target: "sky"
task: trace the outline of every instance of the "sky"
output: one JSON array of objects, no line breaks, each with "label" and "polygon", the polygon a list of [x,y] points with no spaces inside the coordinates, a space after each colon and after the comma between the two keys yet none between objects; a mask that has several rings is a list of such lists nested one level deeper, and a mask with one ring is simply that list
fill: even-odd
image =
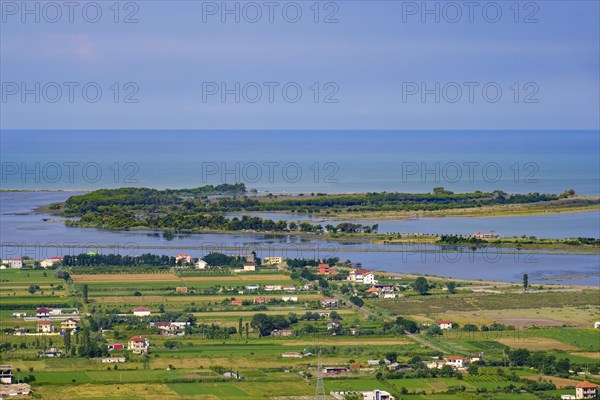
[{"label": "sky", "polygon": [[434,129],[505,130],[528,129],[600,130],[600,87],[600,2],[596,1],[377,1],[228,1],[122,1],[72,2],[70,7],[63,2],[1,1],[0,33],[1,129]]}]

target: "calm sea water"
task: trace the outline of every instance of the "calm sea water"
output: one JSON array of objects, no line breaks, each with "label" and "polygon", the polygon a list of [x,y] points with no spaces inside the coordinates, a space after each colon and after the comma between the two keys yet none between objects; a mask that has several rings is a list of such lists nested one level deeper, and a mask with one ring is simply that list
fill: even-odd
[{"label": "calm sea water", "polygon": [[520,132],[469,132],[313,131],[5,131],[0,131],[0,154],[2,161],[2,188],[23,189],[95,189],[107,187],[137,186],[181,188],[212,184],[241,182],[260,191],[285,192],[357,192],[380,191],[425,192],[439,185],[458,192],[501,189],[510,192],[538,192],[559,193],[571,187],[581,194],[600,195],[599,132],[580,131]]},{"label": "calm sea water", "polygon": [[[68,228],[61,222],[46,222],[42,220],[49,215],[32,213],[35,208],[48,203],[62,201],[74,193],[60,192],[0,192],[0,237],[2,242],[1,255],[3,259],[21,256],[41,258],[57,255],[76,254],[89,250],[96,250],[98,245],[107,245],[115,247],[98,249],[104,253],[117,253],[127,255],[137,255],[147,252],[174,255],[184,251],[199,258],[211,251],[244,254],[260,247],[259,256],[279,255],[294,258],[314,258],[337,257],[363,263],[365,267],[393,272],[412,272],[461,278],[509,281],[519,281],[524,273],[528,273],[531,282],[600,285],[600,257],[596,255],[544,254],[533,251],[517,252],[507,249],[498,254],[494,251],[424,245],[420,246],[378,245],[359,243],[348,243],[340,244],[317,239],[294,236],[275,236],[260,234],[202,234],[170,236],[154,232],[115,232],[93,229]],[[551,216],[541,216],[538,224],[543,226]],[[491,222],[501,223],[512,218],[491,218]],[[469,223],[467,218],[455,218],[453,223]]]}]

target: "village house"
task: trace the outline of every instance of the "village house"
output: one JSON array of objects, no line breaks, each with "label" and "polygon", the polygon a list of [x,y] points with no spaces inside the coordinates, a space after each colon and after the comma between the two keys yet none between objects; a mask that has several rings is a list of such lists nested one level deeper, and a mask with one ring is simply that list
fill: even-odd
[{"label": "village house", "polygon": [[325,263],[322,263],[318,265],[317,270],[318,275],[326,275],[330,274],[330,265]]},{"label": "village house", "polygon": [[41,318],[48,318],[50,315],[50,311],[51,313],[52,309],[43,307],[39,307],[36,311],[36,317]]},{"label": "village house", "polygon": [[375,279],[375,275],[371,271],[362,269],[357,269],[350,271],[347,280],[355,283],[371,285],[377,284],[379,282]]},{"label": "village house", "polygon": [[51,321],[43,320],[45,321],[38,321],[37,326],[37,332],[40,333],[46,334],[53,333],[54,331],[54,327]]},{"label": "village house", "polygon": [[254,297],[253,300],[253,304],[264,304],[268,302],[268,299],[265,297],[262,296],[258,297]]},{"label": "village house", "polygon": [[328,330],[332,330],[337,328],[341,326],[341,323],[338,321],[331,321],[327,323],[327,328]]},{"label": "village house", "polygon": [[434,361],[429,361],[425,362],[426,367],[430,369],[440,369],[447,364],[445,360],[432,360]]},{"label": "village house", "polygon": [[594,328],[596,329],[600,329],[600,321],[596,321],[594,324]]},{"label": "village house", "polygon": [[487,232],[478,232],[480,231],[473,233],[473,237],[480,239],[496,239],[500,238],[500,235],[493,231]]},{"label": "village house", "polygon": [[282,290],[282,286],[280,285],[265,285],[264,287],[264,291],[280,291]]},{"label": "village house", "polygon": [[243,266],[243,271],[248,272],[256,271],[256,264],[254,263],[245,263]]},{"label": "village house", "polygon": [[393,299],[397,297],[396,293],[383,292],[385,293],[380,293],[380,297],[384,298],[385,299]]},{"label": "village house", "polygon": [[176,287],[175,291],[177,292],[175,293],[188,293],[188,288],[186,287]]},{"label": "village house", "polygon": [[13,367],[12,365],[0,365],[0,383],[5,384],[10,384],[12,383],[13,371],[12,373]]},{"label": "village house", "polygon": [[395,290],[395,286],[390,284],[375,284],[373,287],[380,289],[381,292],[394,292]]},{"label": "village house", "polygon": [[594,399],[598,397],[598,385],[592,383],[586,380],[581,382],[576,385],[576,395],[575,395],[577,399]]},{"label": "village house", "polygon": [[123,350],[124,348],[124,346],[123,345],[118,343],[113,343],[115,344],[111,344],[107,345],[107,347],[108,351],[119,350]]},{"label": "village house", "polygon": [[151,322],[150,324],[151,328],[152,326],[158,328],[161,335],[174,335],[177,330],[177,327],[173,325],[169,322]]},{"label": "village house", "polygon": [[139,317],[151,316],[151,309],[144,307],[140,307],[142,306],[138,307],[135,307],[133,310],[133,315]]},{"label": "village house", "polygon": [[272,336],[281,337],[287,337],[292,336],[292,331],[283,329],[284,330],[278,330],[276,329],[272,331],[270,335]]},{"label": "village house", "polygon": [[282,289],[283,291],[288,292],[294,292],[298,289],[294,286],[283,286]]},{"label": "village house", "polygon": [[242,306],[243,304],[242,300],[237,300],[233,299],[235,300],[231,300],[230,304],[233,306]]},{"label": "village house", "polygon": [[282,301],[287,302],[296,302],[298,301],[298,297],[296,296],[282,296]]},{"label": "village house", "polygon": [[350,372],[350,370],[346,367],[339,367],[333,366],[335,367],[325,367],[322,369],[322,373],[327,376],[338,375]]},{"label": "village house", "polygon": [[21,258],[14,258],[10,260],[10,268],[13,269],[21,269],[23,266],[23,259]]},{"label": "village house", "polygon": [[53,358],[57,358],[62,356],[63,352],[56,348],[50,348],[50,349],[42,351],[38,353],[39,357]]},{"label": "village house", "polygon": [[357,335],[358,331],[358,329],[353,327],[349,329],[349,330],[351,334],[352,335]]},{"label": "village house", "polygon": [[453,328],[453,324],[452,321],[448,320],[439,320],[435,322],[440,328],[441,329],[446,330],[450,330]]},{"label": "village house", "polygon": [[395,400],[394,396],[392,396],[389,392],[381,390],[373,390],[375,391],[362,392],[363,400]]},{"label": "village house", "polygon": [[183,253],[175,256],[175,262],[178,264],[186,264],[191,263],[191,257],[187,254]]},{"label": "village house", "polygon": [[55,264],[63,261],[63,257],[57,256],[53,257],[47,258],[41,261],[40,264],[41,267],[46,268],[53,267]]},{"label": "village house", "polygon": [[209,264],[205,261],[201,259],[200,259],[194,263],[196,269],[206,269],[208,265]]},{"label": "village house", "polygon": [[135,354],[147,354],[148,352],[149,343],[148,339],[138,336],[134,336],[129,340],[128,345],[128,349],[132,351]]},{"label": "village house", "polygon": [[379,295],[380,291],[380,289],[375,287],[372,287],[368,289],[364,292],[370,295]]},{"label": "village house", "polygon": [[265,257],[264,262],[267,265],[273,265],[282,264],[283,262],[283,258],[278,256],[272,256],[270,257]]},{"label": "village house", "polygon": [[468,362],[465,358],[458,356],[450,356],[446,358],[445,357],[446,365],[450,366],[454,369],[464,368]]},{"label": "village house", "polygon": [[301,353],[297,352],[286,352],[281,355],[283,359],[284,358],[302,358],[305,356]]},{"label": "village house", "polygon": [[484,361],[483,354],[484,353],[480,353],[480,354],[471,355],[469,361],[472,363],[478,362],[482,362]]},{"label": "village house", "polygon": [[64,333],[69,330],[70,330],[72,335],[73,334],[78,331],[78,321],[72,318],[69,318],[61,322],[61,331]]},{"label": "village house", "polygon": [[27,316],[27,313],[23,312],[14,312],[16,313],[12,313],[12,317],[15,318],[22,318]]},{"label": "village house", "polygon": [[259,289],[259,285],[248,285],[244,287],[246,288],[246,289],[250,291],[255,291]]},{"label": "village house", "polygon": [[337,307],[338,305],[338,300],[335,298],[321,298],[320,301],[321,306],[327,308],[333,307]]},{"label": "village house", "polygon": [[102,359],[102,363],[122,363],[126,362],[126,358],[124,357],[107,357]]}]

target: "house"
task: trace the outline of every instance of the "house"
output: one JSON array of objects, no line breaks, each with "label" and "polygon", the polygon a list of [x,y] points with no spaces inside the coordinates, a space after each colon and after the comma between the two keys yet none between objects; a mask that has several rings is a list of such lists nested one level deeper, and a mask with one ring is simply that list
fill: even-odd
[{"label": "house", "polygon": [[265,285],[264,288],[265,291],[280,291],[282,290],[282,286],[280,285]]},{"label": "house", "polygon": [[318,265],[317,270],[318,275],[326,275],[330,274],[330,265],[325,263],[322,263]]},{"label": "house", "polygon": [[175,256],[175,260],[176,264],[186,264],[191,263],[191,257],[187,254],[183,253]]},{"label": "house", "polygon": [[151,309],[144,307],[135,307],[133,310],[134,317],[135,316],[141,317],[150,316],[151,314]]},{"label": "house", "polygon": [[155,327],[159,329],[161,335],[171,335],[175,333],[177,329],[178,328],[170,323],[172,322],[151,322],[150,325],[151,327]]},{"label": "house", "polygon": [[264,262],[267,265],[273,265],[282,264],[283,262],[283,258],[278,256],[272,256],[270,257],[265,257]]},{"label": "house", "polygon": [[378,282],[375,278],[374,274],[368,270],[360,269],[355,269],[350,272],[347,280],[352,282],[364,284],[371,285],[377,284]]},{"label": "house", "polygon": [[358,329],[353,327],[349,329],[349,330],[351,334],[352,335],[357,335],[358,331]]},{"label": "house", "polygon": [[21,258],[14,258],[10,260],[10,268],[15,269],[21,269],[23,266],[23,259]]},{"label": "house", "polygon": [[395,286],[390,284],[375,284],[374,287],[378,288],[382,292],[394,292],[395,290]]},{"label": "house", "polygon": [[329,376],[333,375],[337,375],[350,372],[350,370],[346,367],[339,367],[333,366],[335,367],[325,367],[322,369],[322,373]]},{"label": "house", "polygon": [[372,366],[378,366],[380,364],[380,360],[376,359],[371,359],[373,360],[367,360],[367,365]]},{"label": "house", "polygon": [[110,344],[107,346],[108,350],[108,351],[117,350],[123,350],[124,348],[122,344],[114,343],[116,344]]},{"label": "house", "polygon": [[576,399],[593,399],[598,397],[598,385],[592,383],[586,380],[581,382],[576,385]]},{"label": "house", "polygon": [[200,259],[194,263],[196,269],[206,269],[208,265],[209,264],[205,261],[201,259]]},{"label": "house", "polygon": [[108,357],[102,359],[102,363],[122,363],[126,362],[126,358],[124,357]]},{"label": "house", "polygon": [[149,343],[148,339],[138,336],[134,336],[129,340],[128,345],[128,349],[132,351],[135,354],[147,354],[149,345]]},{"label": "house", "polygon": [[332,330],[337,328],[342,325],[341,324],[339,321],[331,321],[327,323],[327,328],[328,330]]},{"label": "house", "polygon": [[254,263],[245,263],[243,266],[243,271],[248,272],[256,271],[256,264]]},{"label": "house", "polygon": [[286,352],[281,355],[283,359],[284,358],[302,358],[305,356],[301,353],[297,352]]},{"label": "house", "polygon": [[368,289],[365,292],[370,295],[378,295],[380,293],[380,289],[376,287],[372,287]]},{"label": "house", "polygon": [[243,304],[242,300],[237,300],[233,299],[235,300],[231,300],[230,304],[233,306],[242,306]]},{"label": "house", "polygon": [[63,352],[56,348],[51,348],[48,350],[46,350],[38,353],[39,357],[53,358],[57,358],[62,356]]},{"label": "house", "polygon": [[596,329],[600,329],[600,321],[596,321],[594,324],[594,328]]},{"label": "house", "polygon": [[268,302],[268,299],[266,297],[262,297],[262,296],[260,297],[254,297],[253,302],[253,304],[264,304]]},{"label": "house", "polygon": [[292,331],[290,330],[278,330],[276,329],[272,331],[270,335],[272,336],[283,337],[287,337],[292,336]]},{"label": "house", "polygon": [[63,261],[63,257],[59,256],[57,256],[53,257],[47,258],[43,260],[40,262],[41,267],[46,268],[53,267],[55,264]]},{"label": "house", "polygon": [[319,300],[322,307],[330,308],[331,307],[337,307],[338,305],[338,299],[334,298],[323,298]]},{"label": "house", "polygon": [[290,292],[294,292],[298,289],[294,286],[283,286],[282,289],[283,291]]},{"label": "house", "polygon": [[473,235],[473,237],[480,239],[496,239],[500,238],[500,235],[493,231],[489,231],[491,232],[475,232]]},{"label": "house", "polygon": [[393,299],[397,297],[396,293],[386,293],[388,292],[382,294],[384,295],[380,297],[383,297],[385,299]]},{"label": "house", "polygon": [[363,400],[395,400],[395,399],[389,392],[381,390],[373,390],[375,391],[362,392]]},{"label": "house", "polygon": [[65,331],[70,330],[72,334],[76,332],[78,329],[78,321],[72,318],[69,318],[61,322],[61,331],[63,332],[67,332]]},{"label": "house", "polygon": [[13,372],[12,374],[13,366],[11,365],[0,365],[0,383],[3,384],[11,384],[12,382]]},{"label": "house", "polygon": [[15,318],[19,318],[26,317],[27,315],[27,313],[23,312],[14,312],[16,313],[12,313],[12,317]]},{"label": "house", "polygon": [[51,321],[43,320],[45,321],[38,321],[37,326],[37,332],[46,334],[47,333],[53,333],[54,331],[54,327]]},{"label": "house", "polygon": [[441,329],[445,330],[449,330],[453,328],[453,326],[452,321],[448,320],[439,320],[435,322],[440,328]]},{"label": "house", "polygon": [[35,316],[39,318],[46,318],[50,317],[50,313],[52,310],[51,308],[41,307],[36,310],[35,311]]},{"label": "house", "polygon": [[471,355],[469,361],[472,363],[478,362],[482,362],[484,361],[483,354],[484,353],[480,353],[480,354]]},{"label": "house", "polygon": [[17,383],[15,384],[0,385],[0,399],[12,398],[23,397],[28,396],[31,392],[31,385],[24,383]]},{"label": "house", "polygon": [[254,291],[259,289],[259,285],[248,285],[244,287],[246,288],[246,289],[250,291]]},{"label": "house", "polygon": [[425,362],[426,367],[430,369],[440,369],[444,366],[446,365],[446,360],[435,360],[431,361]]},{"label": "house", "polygon": [[445,357],[446,365],[450,365],[453,369],[464,368],[468,362],[465,358],[458,356],[450,356],[446,358]]},{"label": "house", "polygon": [[188,293],[188,288],[186,287],[176,287],[175,291],[177,292],[175,293]]},{"label": "house", "polygon": [[296,296],[282,296],[282,301],[287,302],[296,302],[298,301],[298,297]]}]

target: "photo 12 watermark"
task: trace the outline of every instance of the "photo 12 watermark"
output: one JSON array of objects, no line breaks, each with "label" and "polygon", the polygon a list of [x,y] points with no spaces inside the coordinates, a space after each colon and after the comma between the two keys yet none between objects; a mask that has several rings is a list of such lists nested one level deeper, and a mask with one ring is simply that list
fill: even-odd
[{"label": "photo 12 watermark", "polygon": [[534,1],[430,1],[401,1],[401,20],[403,24],[417,23],[424,24],[457,24],[461,23],[472,24],[480,23],[493,24],[504,22],[511,22],[515,24],[538,24],[540,20],[540,10],[541,2]]},{"label": "photo 12 watermark", "polygon": [[46,82],[2,81],[1,86],[0,95],[2,103],[59,103],[63,104],[68,103],[88,103],[90,104],[112,102],[121,104],[136,104],[140,102],[138,95],[140,91],[139,85],[135,82],[112,82],[108,84],[91,81],[85,82],[72,81],[60,82],[53,81]]},{"label": "photo 12 watermark", "polygon": [[293,184],[301,182],[310,181],[317,184],[335,184],[339,183],[339,179],[338,174],[340,170],[339,166],[336,162],[330,161],[301,162],[289,161],[290,162],[270,161],[228,162],[210,161],[202,162],[201,169],[201,182],[204,183],[247,183],[251,184],[262,183],[284,183]]},{"label": "photo 12 watermark", "polygon": [[2,1],[0,4],[1,22],[6,25],[17,24],[73,24],[78,23],[97,24],[102,23],[125,24],[136,24],[140,22],[140,2],[134,1]]},{"label": "photo 12 watermark", "polygon": [[401,179],[402,183],[414,182],[417,181],[421,183],[475,183],[479,182],[490,183],[497,183],[504,179],[508,179],[514,183],[533,184],[541,182],[537,177],[540,171],[540,167],[537,162],[529,161],[500,162],[492,161],[459,161],[437,162],[423,162],[409,161],[401,163]]},{"label": "photo 12 watermark", "polygon": [[255,24],[259,23],[278,24],[297,24],[303,22],[318,24],[336,24],[340,22],[340,2],[334,1],[238,1],[202,1],[201,21],[205,24],[211,23],[232,24]]},{"label": "photo 12 watermark", "polygon": [[313,102],[311,103],[336,104],[340,102],[339,94],[340,88],[336,82],[329,81],[324,83],[318,82],[307,84],[292,81],[282,82],[275,81],[261,82],[252,81],[250,82],[225,82],[207,81],[202,83],[201,93],[202,103],[247,103],[251,104],[258,103],[282,103],[291,104]]},{"label": "photo 12 watermark", "polygon": [[506,84],[490,81],[486,82],[470,81],[459,82],[455,81],[445,82],[403,81],[401,91],[402,103],[426,103],[430,104],[435,103],[465,104],[484,103],[493,104],[503,102],[509,102],[521,104],[537,104],[541,101],[539,97],[540,87],[538,83],[530,81],[528,82],[514,82],[510,84]]}]

